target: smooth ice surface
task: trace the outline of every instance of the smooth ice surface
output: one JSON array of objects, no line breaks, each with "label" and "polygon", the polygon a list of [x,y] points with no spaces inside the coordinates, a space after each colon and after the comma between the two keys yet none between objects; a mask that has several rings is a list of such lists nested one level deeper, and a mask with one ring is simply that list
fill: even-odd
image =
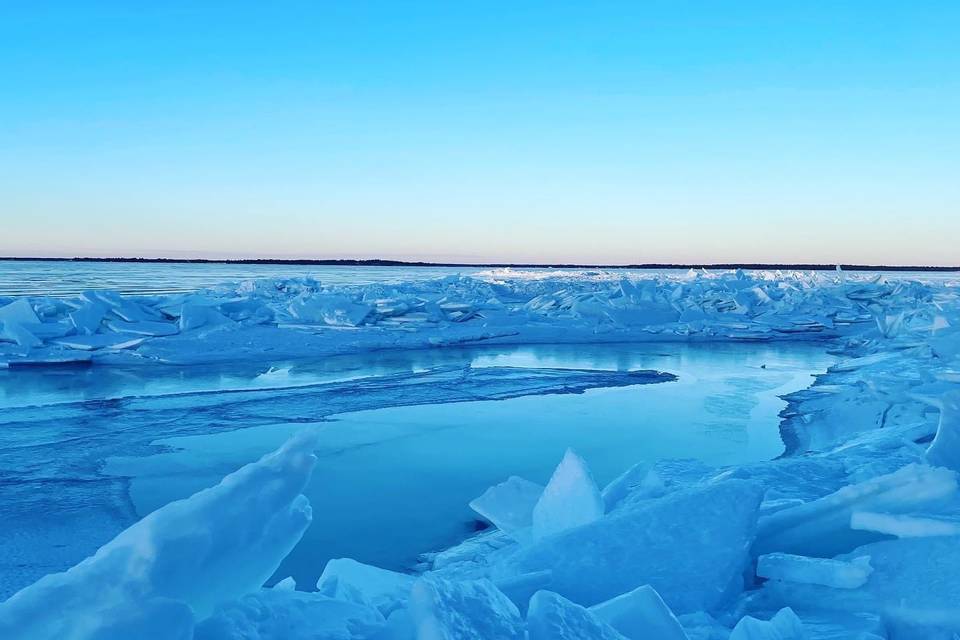
[{"label": "smooth ice surface", "polygon": [[205,618],[217,604],[257,590],[304,533],[312,518],[308,500],[301,494],[316,460],[312,453],[315,441],[307,435],[290,440],[280,449],[230,475],[214,487],[159,509],[117,536],[93,555],[64,573],[48,575],[0,604],[0,638],[31,640],[96,637],[106,639],[144,636],[155,626],[177,618],[186,629],[192,624],[192,617]]},{"label": "smooth ice surface", "polygon": [[555,470],[535,506],[532,515],[532,533],[534,541],[580,526],[599,520],[604,514],[605,504],[600,492],[585,461],[569,448]]}]

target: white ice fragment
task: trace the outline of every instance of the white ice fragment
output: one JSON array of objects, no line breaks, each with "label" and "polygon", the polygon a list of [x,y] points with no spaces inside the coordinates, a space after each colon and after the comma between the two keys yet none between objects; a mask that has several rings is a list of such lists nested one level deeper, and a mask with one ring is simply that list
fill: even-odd
[{"label": "white ice fragment", "polygon": [[470,508],[505,533],[519,542],[527,542],[532,538],[531,529],[533,522],[533,511],[544,490],[543,486],[516,476],[512,476],[505,481],[489,488],[480,496],[469,503]]},{"label": "white ice fragment", "polygon": [[542,570],[552,570],[551,590],[582,605],[597,604],[646,584],[651,585],[674,612],[710,611],[725,603],[742,589],[742,575],[748,561],[747,550],[753,537],[762,490],[756,483],[742,480],[725,480],[705,486],[676,491],[658,499],[626,504],[599,520],[543,539],[504,558],[491,568],[495,579]]},{"label": "white ice fragment", "polygon": [[[225,477],[218,485],[159,508],[124,531],[90,557],[65,572],[47,575],[0,604],[0,636],[6,640],[37,640],[75,638],[147,637],[142,635],[121,636],[114,633],[121,622],[142,619],[140,612],[163,609],[166,602],[191,612],[199,620],[209,615],[217,604],[257,591],[298,541],[312,519],[309,504],[302,492],[313,469],[315,440],[306,433],[289,440],[283,447]],[[51,606],[56,606],[56,615],[50,615]]]},{"label": "white ice fragment", "polygon": [[[385,621],[381,614],[371,607],[351,602],[328,598],[318,594],[272,589],[264,589],[218,606],[214,614],[197,625],[193,640],[348,640],[354,638],[370,638],[384,626]],[[128,636],[131,639],[157,636]]]},{"label": "white ice fragment", "polygon": [[[585,608],[570,601],[555,593],[547,591],[539,591],[531,598],[527,616],[528,636],[529,640],[625,640],[624,636]],[[652,640],[655,636],[648,636]]]},{"label": "white ice fragment", "polygon": [[926,458],[930,464],[944,467],[960,472],[960,390],[944,395],[937,404],[940,410],[940,416],[936,435],[926,452]]},{"label": "white ice fragment", "polygon": [[855,511],[851,517],[851,528],[857,530],[870,531],[902,538],[946,536],[960,536],[960,520],[926,516],[893,514],[868,511]]},{"label": "white ice fragment", "polygon": [[655,589],[648,585],[643,585],[631,591],[591,607],[590,611],[599,619],[610,625],[629,640],[687,640],[687,635],[677,618],[665,603]]},{"label": "white ice fragment", "polygon": [[815,556],[830,556],[847,551],[864,542],[864,532],[854,532],[850,527],[852,512],[857,511],[878,511],[890,513],[905,513],[944,502],[957,494],[957,474],[948,469],[917,464],[910,464],[894,472],[843,488],[822,498],[795,507],[784,509],[760,518],[754,552],[760,554],[776,551]]},{"label": "white ice fragment", "polygon": [[409,609],[419,638],[425,640],[524,640],[525,636],[523,621],[516,606],[488,580],[449,581],[432,576],[425,576],[416,581],[411,591]]},{"label": "white ice fragment", "polygon": [[570,449],[568,449],[533,509],[532,520],[533,540],[540,540],[548,536],[591,523],[603,517],[605,510],[603,498],[584,460]]},{"label": "white ice fragment", "polygon": [[862,557],[849,561],[801,556],[782,553],[773,553],[759,556],[756,573],[760,577],[804,584],[814,584],[843,589],[854,589],[866,583],[872,571],[868,557]]},{"label": "white ice fragment", "polygon": [[316,585],[318,593],[333,598],[372,605],[386,616],[394,609],[404,604],[408,599],[415,577],[362,563],[346,558],[329,560]]},{"label": "white ice fragment", "polygon": [[782,609],[768,621],[764,621],[748,616],[743,617],[734,628],[728,640],[805,640],[806,638],[802,622],[792,610],[788,607]]}]

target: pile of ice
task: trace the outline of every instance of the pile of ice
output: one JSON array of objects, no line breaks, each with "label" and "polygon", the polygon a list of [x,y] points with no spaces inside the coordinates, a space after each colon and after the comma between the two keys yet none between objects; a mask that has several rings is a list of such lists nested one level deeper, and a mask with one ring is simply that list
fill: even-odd
[{"label": "pile of ice", "polygon": [[653,275],[625,278],[610,272],[582,273],[558,272],[532,279],[522,272],[504,271],[473,277],[453,276],[429,281],[392,284],[325,286],[313,279],[251,281],[193,293],[155,296],[125,296],[109,291],[88,291],[75,298],[42,297],[0,300],[0,367],[139,359],[185,362],[248,358],[255,354],[251,342],[279,356],[311,355],[389,347],[417,347],[485,341],[524,342],[709,339],[780,340],[801,337],[827,338],[845,335],[874,322],[888,335],[919,322],[936,291],[935,285],[808,273],[750,272],[693,272],[680,276]]}]

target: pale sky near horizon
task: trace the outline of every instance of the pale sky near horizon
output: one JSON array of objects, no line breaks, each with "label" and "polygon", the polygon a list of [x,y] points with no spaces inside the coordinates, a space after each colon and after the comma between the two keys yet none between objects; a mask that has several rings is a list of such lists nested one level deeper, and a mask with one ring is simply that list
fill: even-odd
[{"label": "pale sky near horizon", "polygon": [[365,258],[477,261],[619,263],[658,262],[772,262],[960,264],[960,3],[952,2],[375,2],[79,2],[5,3],[0,16],[0,255]]}]

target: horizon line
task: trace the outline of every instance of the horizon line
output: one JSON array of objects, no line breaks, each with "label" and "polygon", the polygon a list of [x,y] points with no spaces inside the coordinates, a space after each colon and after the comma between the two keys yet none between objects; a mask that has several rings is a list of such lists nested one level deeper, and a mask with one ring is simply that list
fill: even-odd
[{"label": "horizon line", "polygon": [[66,257],[0,256],[0,261],[81,262],[209,264],[245,264],[323,266],[372,266],[475,268],[598,269],[748,269],[755,270],[784,269],[819,271],[840,269],[850,271],[934,271],[941,272],[960,271],[960,266],[928,265],[883,265],[828,263],[764,263],[760,262],[726,263],[646,263],[622,264],[538,263],[482,262],[478,263],[411,261],[385,259],[342,259],[220,258],[110,257]]}]

